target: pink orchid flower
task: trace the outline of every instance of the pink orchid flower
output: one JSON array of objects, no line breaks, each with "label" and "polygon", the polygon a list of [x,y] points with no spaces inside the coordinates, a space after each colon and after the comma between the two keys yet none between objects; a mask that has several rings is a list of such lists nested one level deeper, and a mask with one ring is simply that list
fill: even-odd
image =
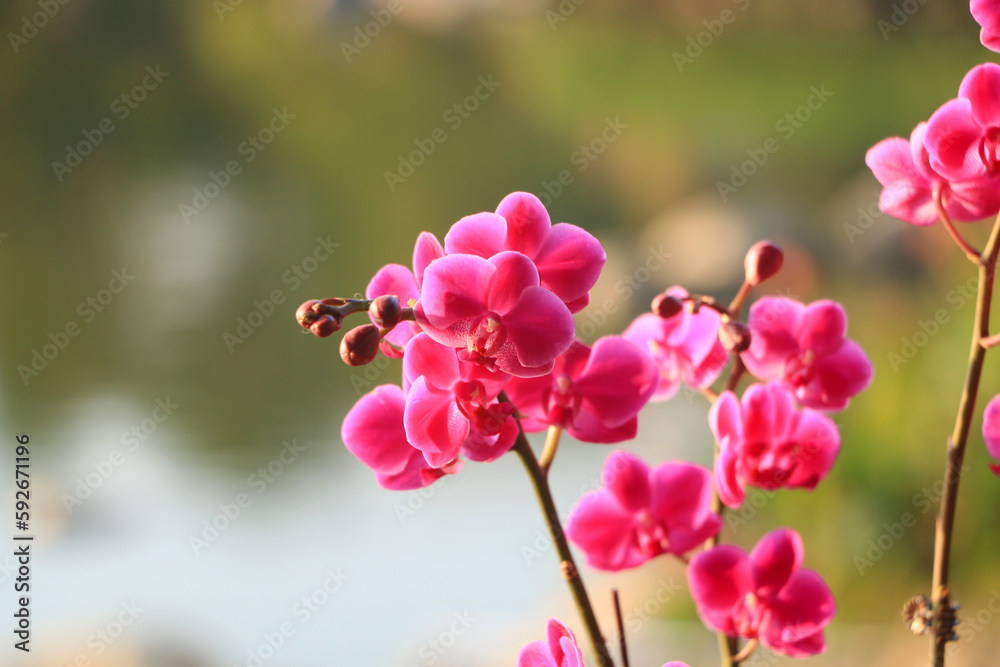
[{"label": "pink orchid flower", "polygon": [[602,473],[603,487],[586,493],[573,508],[566,525],[566,533],[570,540],[585,553],[589,564],[596,569],[615,571],[636,567],[659,555],[668,553],[680,556],[703,543],[718,532],[721,526],[720,517],[711,511],[712,480],[710,471],[688,462],[664,462],[652,470],[639,458],[623,450],[617,450],[607,457]]},{"label": "pink orchid flower", "polygon": [[500,373],[494,373],[479,365],[460,361],[455,349],[437,344],[424,332],[409,340],[404,355],[404,384],[407,388],[403,420],[407,441],[423,453],[429,466],[440,469],[455,460],[464,446],[470,459],[481,461],[494,460],[509,450],[518,435],[517,422],[511,418],[513,406],[496,400],[510,376]]},{"label": "pink orchid flower", "polygon": [[501,201],[495,213],[484,212],[468,216],[455,223],[445,237],[445,249],[448,254],[462,253],[488,258],[507,250],[519,252],[530,258],[537,267],[540,278],[540,285],[557,295],[575,314],[589,303],[589,292],[596,282],[606,260],[606,253],[598,240],[581,228],[567,223],[551,224],[548,212],[536,196],[523,192],[513,192]]},{"label": "pink orchid flower", "polygon": [[848,405],[849,399],[867,387],[872,380],[874,368],[862,349],[855,341],[846,338],[847,318],[842,305],[829,300],[816,301],[808,306],[786,297],[763,297],[750,308],[751,346],[741,356],[748,370],[763,381],[779,379],[789,384],[799,402],[806,407],[831,411],[842,410]]},{"label": "pink orchid flower", "polygon": [[[650,352],[659,369],[660,375],[659,385],[651,400],[655,402],[667,400],[676,393],[682,382],[693,388],[705,388],[716,380],[726,364],[728,356],[718,337],[720,314],[710,308],[703,307],[696,313],[691,312],[691,304],[685,304],[685,308],[680,313],[666,319],[652,313],[644,313],[631,323],[621,336]],[[682,299],[688,296],[687,290],[676,286],[667,290],[666,294]]]},{"label": "pink orchid flower", "polygon": [[533,642],[525,647],[521,652],[518,658],[517,667],[585,667],[582,653],[572,632],[557,619],[550,618],[547,625],[547,639]]},{"label": "pink orchid flower", "polygon": [[835,601],[829,588],[816,572],[801,568],[805,550],[800,535],[791,529],[780,529],[763,536],[749,556],[737,546],[722,545],[700,553],[693,558],[687,570],[688,583],[699,613],[706,626],[731,636],[740,636],[750,639],[758,638],[764,646],[776,653],[792,657],[805,657],[815,655],[825,650],[824,628],[835,614]]},{"label": "pink orchid flower", "polygon": [[[434,260],[444,256],[444,250],[436,238],[428,232],[423,232],[418,237],[414,250],[413,260],[414,272],[399,264],[389,264],[383,267],[373,276],[366,289],[366,299],[372,299],[386,295],[395,295],[403,307],[407,307],[410,302],[416,302],[420,297],[420,288],[425,269]],[[397,324],[382,340],[380,347],[383,353],[392,358],[401,358],[407,343],[420,332],[419,326],[413,321],[404,321]]]},{"label": "pink orchid flower", "polygon": [[363,463],[375,471],[378,485],[390,490],[409,490],[428,486],[445,474],[458,472],[462,465],[460,460],[439,469],[428,465],[422,452],[409,443],[404,430],[404,394],[402,389],[395,385],[382,385],[362,397],[348,413],[342,425],[342,438],[348,450]]},{"label": "pink orchid flower", "polygon": [[892,137],[879,142],[866,153],[866,163],[883,187],[879,200],[879,208],[883,212],[914,225],[925,226],[934,224],[939,217],[934,198],[936,190],[940,191],[944,208],[950,219],[957,221],[975,221],[994,215],[1000,208],[1000,179],[992,177],[981,177],[970,180],[948,181],[932,168],[928,151],[924,144],[928,123],[921,123],[913,130],[909,141],[899,137]]},{"label": "pink orchid flower", "polygon": [[[991,456],[996,459],[1000,459],[1000,395],[996,395],[987,405],[984,412],[982,431],[983,437],[988,451]],[[991,471],[998,476],[1000,476],[1000,463],[990,465]]]},{"label": "pink orchid flower", "polygon": [[637,414],[657,389],[659,378],[658,371],[651,358],[637,345],[617,336],[608,336],[598,340],[592,348],[575,340],[568,350],[556,359],[553,371],[542,377],[511,380],[506,390],[511,400],[525,416],[521,423],[526,432],[540,431],[551,425],[560,426],[578,440],[596,443],[612,443],[635,438],[637,431]]},{"label": "pink orchid flower", "polygon": [[533,261],[519,252],[504,251],[488,259],[466,254],[447,255],[431,263],[424,272],[420,300],[414,309],[417,322],[430,337],[443,345],[462,349],[463,359],[519,377],[533,377],[547,374],[552,370],[555,358],[567,349],[573,340],[576,325],[567,307],[555,294],[539,285],[539,275]]},{"label": "pink orchid flower", "polygon": [[959,89],[959,97],[946,103],[930,117],[924,142],[930,156],[930,163],[934,170],[951,181],[965,181],[996,175],[1000,170],[1000,83],[1000,67],[992,62],[973,67],[964,78]]},{"label": "pink orchid flower", "polygon": [[980,24],[981,28],[980,40],[983,45],[993,51],[1000,52],[1000,4],[995,0],[971,0],[971,12],[976,21]]},{"label": "pink orchid flower", "polygon": [[730,391],[724,391],[709,411],[710,426],[721,449],[715,468],[716,487],[723,502],[731,508],[737,508],[743,503],[746,485],[772,490],[783,487],[812,489],[827,475],[840,449],[840,434],[831,419],[822,413],[808,408],[801,410],[796,409],[793,396],[786,386],[776,381],[765,384],[757,383],[746,389],[741,401]]}]

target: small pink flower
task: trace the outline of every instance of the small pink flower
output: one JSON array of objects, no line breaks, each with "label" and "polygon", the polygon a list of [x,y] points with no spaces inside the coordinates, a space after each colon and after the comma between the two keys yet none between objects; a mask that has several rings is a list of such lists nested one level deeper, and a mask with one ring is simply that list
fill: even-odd
[{"label": "small pink flower", "polygon": [[547,211],[538,198],[526,192],[514,192],[503,199],[494,213],[485,212],[468,216],[455,223],[445,238],[445,249],[448,254],[463,253],[488,258],[507,250],[519,252],[530,258],[537,267],[541,286],[551,291],[567,304],[572,312],[578,312],[589,303],[589,292],[596,282],[606,260],[606,253],[598,240],[581,228],[567,223],[552,225]]},{"label": "small pink flower", "polygon": [[831,411],[844,409],[851,398],[869,385],[873,376],[874,368],[862,349],[855,341],[846,338],[847,318],[842,306],[834,301],[821,300],[807,306],[797,301],[782,297],[763,297],[750,308],[751,346],[741,356],[748,370],[762,380],[781,379],[789,384],[799,402],[807,407]]},{"label": "small pink flower", "polygon": [[538,271],[530,259],[521,253],[506,250],[488,259],[466,254],[447,255],[431,263],[424,272],[420,300],[413,311],[422,329],[434,340],[446,346],[463,349],[463,359],[519,377],[533,377],[547,374],[552,370],[555,358],[569,347],[574,337],[575,323],[567,307],[555,294],[539,285]]},{"label": "small pink flower", "polygon": [[[659,369],[660,375],[659,385],[651,400],[662,401],[670,398],[676,393],[682,381],[694,388],[703,388],[713,384],[725,366],[728,356],[718,337],[720,314],[710,308],[702,307],[697,314],[692,313],[689,303],[683,311],[667,319],[648,313],[639,316],[625,331],[621,336],[650,352]],[[683,288],[673,287],[666,293],[679,299],[689,296]]]},{"label": "small pink flower", "polygon": [[404,428],[404,394],[400,387],[393,385],[382,385],[360,398],[345,418],[342,427],[342,438],[346,446],[360,461],[374,470],[378,484],[384,488],[392,490],[409,490],[428,486],[445,474],[458,472],[462,465],[459,460],[438,470],[428,465],[422,452],[408,442]]},{"label": "small pink flower", "polygon": [[550,425],[560,426],[579,441],[601,443],[612,443],[634,438],[637,432],[637,414],[648,401],[658,384],[659,376],[652,359],[635,344],[616,336],[608,336],[597,341],[592,348],[576,340],[567,351],[557,358],[553,372],[539,378],[513,379],[506,387],[507,394],[518,410],[526,415],[521,426],[529,432],[542,430]]},{"label": "small pink flower", "polygon": [[952,181],[964,181],[997,175],[1000,170],[1000,67],[992,62],[973,67],[964,78],[959,89],[959,97],[946,103],[930,117],[924,142],[930,156],[930,164],[937,173]]},{"label": "small pink flower", "polygon": [[[987,405],[984,412],[982,431],[984,440],[989,454],[995,459],[1000,459],[1000,395],[996,395]],[[998,476],[1000,476],[1000,463],[990,465],[991,471]]]},{"label": "small pink flower", "polygon": [[407,440],[422,452],[430,467],[439,468],[455,460],[466,443],[470,445],[473,460],[494,460],[509,450],[518,434],[517,424],[511,417],[513,406],[496,400],[510,376],[501,373],[494,373],[478,365],[459,361],[455,349],[440,345],[421,332],[408,343],[404,356],[404,384],[407,388],[404,413],[404,423]]},{"label": "small pink flower", "polygon": [[826,475],[834,463],[840,447],[840,438],[836,426],[830,418],[820,412],[810,409],[796,410],[792,393],[782,384],[773,382],[766,384],[754,384],[745,391],[741,403],[732,392],[725,390],[709,411],[710,426],[721,449],[715,468],[716,487],[723,502],[731,508],[737,508],[743,503],[746,485],[772,490],[783,487],[813,489]]},{"label": "small pink flower", "polygon": [[944,207],[950,219],[957,221],[975,221],[993,215],[1000,209],[1000,180],[992,177],[980,177],[969,180],[948,181],[932,168],[928,151],[924,144],[928,123],[920,123],[913,131],[909,141],[899,137],[884,139],[866,153],[866,163],[883,186],[878,207],[885,213],[915,225],[925,226],[934,224],[939,218],[934,198],[935,189],[940,190]]},{"label": "small pink flower", "polygon": [[971,0],[971,13],[981,27],[981,41],[984,46],[993,51],[1000,52],[1000,4],[995,0]]},{"label": "small pink flower", "polygon": [[547,639],[534,642],[526,646],[521,652],[518,658],[517,667],[584,667],[583,655],[572,632],[557,619],[551,618],[547,623]]},{"label": "small pink flower", "polygon": [[[380,269],[372,278],[366,290],[366,299],[372,299],[386,295],[395,295],[403,307],[420,299],[420,288],[425,269],[432,261],[444,255],[444,251],[437,239],[430,233],[424,232],[419,235],[415,246],[413,260],[414,272],[399,264],[389,264]],[[407,343],[421,331],[418,325],[411,321],[404,321],[397,324],[382,340],[380,348],[387,357],[400,358]]]},{"label": "small pink flower", "polygon": [[706,626],[731,636],[740,636],[750,639],[758,638],[764,646],[776,653],[793,657],[805,657],[815,655],[825,650],[824,628],[835,614],[835,601],[827,585],[816,572],[800,568],[804,557],[802,540],[798,533],[789,529],[779,529],[764,536],[750,554],[733,545],[722,545],[700,553],[693,558],[687,570],[688,583],[699,613]]},{"label": "small pink flower", "polygon": [[718,532],[721,526],[719,516],[711,511],[712,479],[708,470],[688,462],[665,462],[652,470],[639,458],[623,450],[617,450],[609,455],[602,472],[603,487],[586,493],[573,508],[566,525],[566,533],[570,540],[585,553],[589,564],[596,569],[616,571],[636,567],[659,555],[668,553],[680,556],[703,543]]}]

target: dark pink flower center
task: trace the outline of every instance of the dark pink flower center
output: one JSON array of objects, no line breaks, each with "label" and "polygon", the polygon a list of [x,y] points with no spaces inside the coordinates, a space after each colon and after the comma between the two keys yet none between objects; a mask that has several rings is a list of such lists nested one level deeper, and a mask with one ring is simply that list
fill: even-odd
[{"label": "dark pink flower center", "polygon": [[801,462],[802,447],[796,442],[784,442],[776,445],[765,441],[747,442],[743,444],[739,461],[740,475],[747,483],[757,487],[772,490],[784,486]]},{"label": "dark pink flower center", "polygon": [[548,423],[565,428],[572,427],[574,419],[580,407],[582,397],[574,390],[572,380],[564,375],[557,378],[554,384],[543,392],[542,401]]},{"label": "dark pink flower center", "polygon": [[459,381],[453,388],[456,404],[461,412],[475,427],[480,433],[490,436],[498,434],[501,430],[506,420],[515,411],[511,403],[500,403],[488,404],[486,392],[481,382]]},{"label": "dark pink flower center", "polygon": [[733,618],[735,629],[740,636],[751,639],[757,637],[761,625],[764,620],[767,610],[755,593],[750,592],[733,607]]},{"label": "dark pink flower center", "polygon": [[816,353],[811,350],[806,350],[793,357],[788,358],[784,364],[783,373],[786,380],[794,386],[798,388],[809,384],[812,380],[815,374],[815,370],[814,363],[817,357]]},{"label": "dark pink flower center", "polygon": [[1000,128],[994,127],[987,129],[983,137],[980,141],[979,148],[979,156],[990,172],[996,172],[1000,167],[1000,140]]},{"label": "dark pink flower center", "polygon": [[669,551],[669,542],[665,531],[660,523],[650,515],[649,510],[642,510],[636,516],[635,530],[639,548],[646,557],[652,557]]}]

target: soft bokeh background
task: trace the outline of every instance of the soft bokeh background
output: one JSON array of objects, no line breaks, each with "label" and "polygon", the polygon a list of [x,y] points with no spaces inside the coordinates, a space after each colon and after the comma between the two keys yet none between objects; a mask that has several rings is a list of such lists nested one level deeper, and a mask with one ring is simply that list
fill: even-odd
[{"label": "soft bokeh background", "polygon": [[[810,664],[921,664],[927,641],[910,637],[899,619],[902,602],[929,589],[934,509],[968,349],[974,273],[939,228],[917,229],[877,213],[877,184],[863,164],[865,149],[886,135],[903,134],[952,96],[968,67],[990,59],[964,2],[745,0],[399,0],[392,15],[381,2],[338,0],[69,0],[35,33],[23,26],[40,4],[19,0],[0,9],[6,41],[0,61],[0,360],[0,410],[5,498],[12,497],[14,435],[29,433],[33,458],[33,651],[28,659],[4,642],[2,665],[136,667],[512,665],[521,645],[543,636],[545,619],[554,615],[580,629],[527,481],[514,458],[476,466],[421,494],[384,492],[340,443],[339,422],[358,394],[398,378],[399,364],[352,371],[339,362],[336,341],[303,336],[292,315],[303,299],[362,293],[370,275],[385,262],[407,263],[419,230],[442,234],[459,216],[492,208],[510,190],[546,193],[552,217],[584,226],[604,241],[610,260],[580,325],[587,339],[621,330],[658,291],[675,283],[728,298],[739,283],[745,248],[765,235],[785,245],[788,268],[768,289],[804,300],[835,297],[850,310],[850,333],[865,346],[877,368],[874,386],[839,416],[844,448],[832,475],[815,493],[758,494],[724,537],[747,547],[776,525],[791,525],[806,536],[807,565],[823,573],[839,600],[828,653]],[[961,491],[953,582],[967,616],[954,665],[991,665],[1000,646],[1000,580],[997,576],[999,484],[989,471],[976,420]],[[618,576],[583,573],[610,634],[609,587],[621,588],[636,667],[683,659],[696,667],[717,664],[715,639],[698,622],[678,564],[663,559]],[[712,445],[701,395],[684,395],[643,412],[639,440],[628,445],[652,461],[683,457],[708,464]],[[609,448],[566,441],[552,473],[557,502],[565,510],[595,482]],[[385,178],[438,127],[447,139],[400,183]],[[243,142],[267,127],[277,109],[289,122],[253,159]],[[0,556],[1,610],[11,625],[13,558]],[[86,134],[101,140],[69,173],[54,168]],[[195,195],[234,159],[241,170],[208,202]],[[146,78],[148,67],[166,74],[131,107],[118,100]],[[758,167],[740,166],[770,138],[781,148]],[[735,169],[755,172],[724,198],[718,187]],[[1000,389],[995,358],[984,374],[987,397]],[[703,47],[679,68],[677,57],[700,35]],[[726,9],[731,20],[715,38],[706,30]],[[815,89],[830,93],[814,110],[800,110]],[[241,493],[251,500],[235,519],[225,517]],[[751,664],[789,663],[761,653]],[[970,224],[969,235],[981,242],[986,229]],[[941,310],[946,323],[921,330]],[[134,276],[122,290],[113,272]],[[909,512],[916,526],[895,527]],[[94,133],[106,117],[114,131]]]}]

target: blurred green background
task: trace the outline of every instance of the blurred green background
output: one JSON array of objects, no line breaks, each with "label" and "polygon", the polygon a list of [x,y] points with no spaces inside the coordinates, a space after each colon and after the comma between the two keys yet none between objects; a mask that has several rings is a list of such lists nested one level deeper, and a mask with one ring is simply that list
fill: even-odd
[{"label": "blurred green background", "polygon": [[[340,442],[339,422],[357,396],[380,383],[398,381],[399,367],[348,369],[337,358],[337,340],[304,336],[292,316],[304,299],[358,294],[385,262],[408,263],[419,230],[443,234],[460,216],[493,208],[506,193],[523,189],[543,196],[554,219],[584,226],[603,241],[610,260],[579,327],[587,339],[621,331],[657,292],[675,283],[728,300],[742,278],[742,254],[756,239],[773,238],[787,249],[786,270],[764,292],[842,300],[850,315],[850,335],[865,347],[876,366],[875,383],[836,419],[845,437],[840,460],[819,490],[763,497],[725,537],[746,547],[778,524],[795,527],[806,537],[807,565],[823,573],[839,600],[828,653],[813,664],[921,664],[927,641],[908,636],[899,614],[905,599],[929,591],[934,511],[970,341],[974,273],[940,228],[917,229],[877,212],[878,185],[863,164],[866,149],[885,136],[903,135],[953,95],[968,67],[991,59],[964,2],[737,0],[403,0],[371,4],[359,0],[17,1],[0,8],[7,44],[0,60],[0,281],[1,435],[9,458],[18,432],[32,436],[36,532],[35,651],[29,660],[4,646],[4,664],[187,665],[319,665],[511,665],[524,643],[542,637],[548,615],[580,629],[551,552],[534,547],[542,523],[515,460],[476,466],[423,495],[383,492]],[[1000,485],[989,471],[976,417],[959,502],[952,589],[968,615],[954,665],[993,664],[999,644],[1000,581],[996,574]],[[608,587],[621,587],[638,666],[685,659],[694,666],[715,664],[715,638],[701,629],[686,589],[656,597],[684,579],[675,563],[656,562],[616,577],[586,573],[609,633]],[[696,394],[647,408],[635,449],[652,461],[680,457],[710,462],[705,400]],[[557,500],[564,511],[595,478],[608,448],[567,442],[552,473]],[[293,605],[342,567],[348,581],[304,621]],[[254,499],[203,551],[204,526],[244,491]],[[93,638],[134,598],[146,609],[111,642]],[[258,649],[286,621],[296,629],[266,660]],[[987,360],[983,398],[1000,391],[995,358]],[[761,164],[747,163],[770,138],[780,147]],[[292,440],[306,452],[273,466]],[[660,270],[641,271],[650,256],[668,256]],[[458,634],[454,613],[479,619]],[[962,227],[981,244],[986,223]],[[908,512],[917,525],[899,532],[894,526]],[[164,420],[157,399],[177,405]]]}]

